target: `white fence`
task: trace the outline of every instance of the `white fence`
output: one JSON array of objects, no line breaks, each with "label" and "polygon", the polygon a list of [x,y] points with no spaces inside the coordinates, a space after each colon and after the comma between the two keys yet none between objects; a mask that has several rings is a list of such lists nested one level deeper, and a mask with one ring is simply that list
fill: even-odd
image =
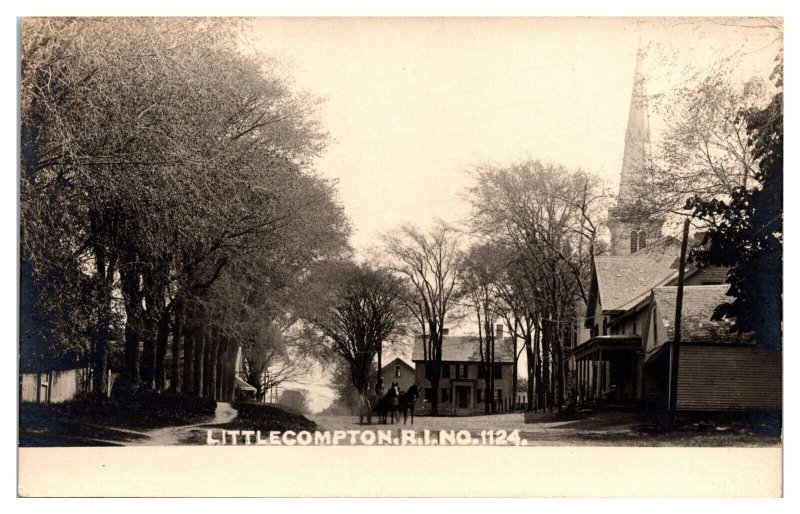
[{"label": "white fence", "polygon": [[[92,391],[91,374],[89,368],[76,368],[78,369],[63,370],[38,373],[25,373],[20,375],[20,402],[46,403],[59,403],[75,399],[78,395],[88,393]],[[118,374],[109,372],[107,396],[110,396],[112,386]]]}]

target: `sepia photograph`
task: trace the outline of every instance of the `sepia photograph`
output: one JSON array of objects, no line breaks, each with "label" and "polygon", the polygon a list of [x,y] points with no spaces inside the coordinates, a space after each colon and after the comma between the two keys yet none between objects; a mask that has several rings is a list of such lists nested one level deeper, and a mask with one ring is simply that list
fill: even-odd
[{"label": "sepia photograph", "polygon": [[[337,469],[404,454],[409,469],[455,454],[464,463],[483,453],[525,464],[563,449],[596,461],[612,455],[705,456],[724,449],[751,456],[750,478],[769,496],[781,495],[783,435],[783,19],[774,17],[419,17],[23,17],[18,19],[18,401],[19,495],[50,496],[52,485],[23,488],[61,465],[67,478],[76,455],[149,455],[147,447],[225,456],[231,463],[288,454],[336,462]],[[420,496],[493,495],[429,482]],[[415,496],[414,491],[351,489],[341,496]],[[556,495],[605,495],[576,483]],[[487,468],[457,471],[478,481]],[[106,495],[83,484],[74,495]],[[500,495],[524,495],[525,489],[500,489]],[[165,495],[145,487],[132,496]],[[676,495],[655,485],[649,495]]]}]

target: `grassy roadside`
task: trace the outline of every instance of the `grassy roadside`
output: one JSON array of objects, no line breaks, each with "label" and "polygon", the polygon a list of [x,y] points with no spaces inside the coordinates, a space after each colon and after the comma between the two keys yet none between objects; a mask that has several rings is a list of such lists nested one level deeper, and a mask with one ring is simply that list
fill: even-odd
[{"label": "grassy roadside", "polygon": [[76,400],[57,404],[39,404],[23,403],[19,405],[19,446],[25,447],[48,446],[110,446],[145,437],[137,432],[158,428],[198,423],[213,418],[216,401],[177,395],[142,393],[130,399],[113,398],[97,400],[89,399]]},{"label": "grassy roadside", "polygon": [[193,429],[179,443],[190,445],[206,445],[207,429],[244,430],[259,430],[263,433],[270,431],[315,431],[317,427],[316,423],[299,414],[266,404],[241,402],[232,404],[238,412],[238,416],[229,423],[213,425],[206,425],[198,429]]}]

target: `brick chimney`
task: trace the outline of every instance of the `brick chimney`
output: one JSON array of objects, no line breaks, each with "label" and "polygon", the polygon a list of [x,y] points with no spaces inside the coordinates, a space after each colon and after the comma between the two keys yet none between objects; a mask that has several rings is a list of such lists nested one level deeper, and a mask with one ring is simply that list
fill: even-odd
[{"label": "brick chimney", "polygon": [[503,324],[496,324],[495,333],[495,339],[502,339],[503,337]]}]

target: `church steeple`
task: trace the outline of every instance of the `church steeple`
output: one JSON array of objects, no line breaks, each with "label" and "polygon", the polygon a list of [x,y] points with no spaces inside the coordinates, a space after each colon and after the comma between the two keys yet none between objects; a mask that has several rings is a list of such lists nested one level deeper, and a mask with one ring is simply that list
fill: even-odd
[{"label": "church steeple", "polygon": [[629,111],[628,124],[625,137],[625,143],[618,199],[618,203],[627,203],[636,201],[637,197],[636,191],[644,182],[644,167],[650,151],[650,136],[643,69],[644,55],[640,46],[637,50],[637,56]]},{"label": "church steeple", "polygon": [[662,221],[648,217],[644,219],[636,216],[637,206],[647,198],[641,193],[647,182],[646,167],[650,152],[650,132],[647,108],[643,66],[644,56],[639,43],[637,53],[625,141],[617,205],[610,210],[608,223],[611,233],[611,249],[613,255],[625,255],[638,251],[651,242],[661,237]]}]

